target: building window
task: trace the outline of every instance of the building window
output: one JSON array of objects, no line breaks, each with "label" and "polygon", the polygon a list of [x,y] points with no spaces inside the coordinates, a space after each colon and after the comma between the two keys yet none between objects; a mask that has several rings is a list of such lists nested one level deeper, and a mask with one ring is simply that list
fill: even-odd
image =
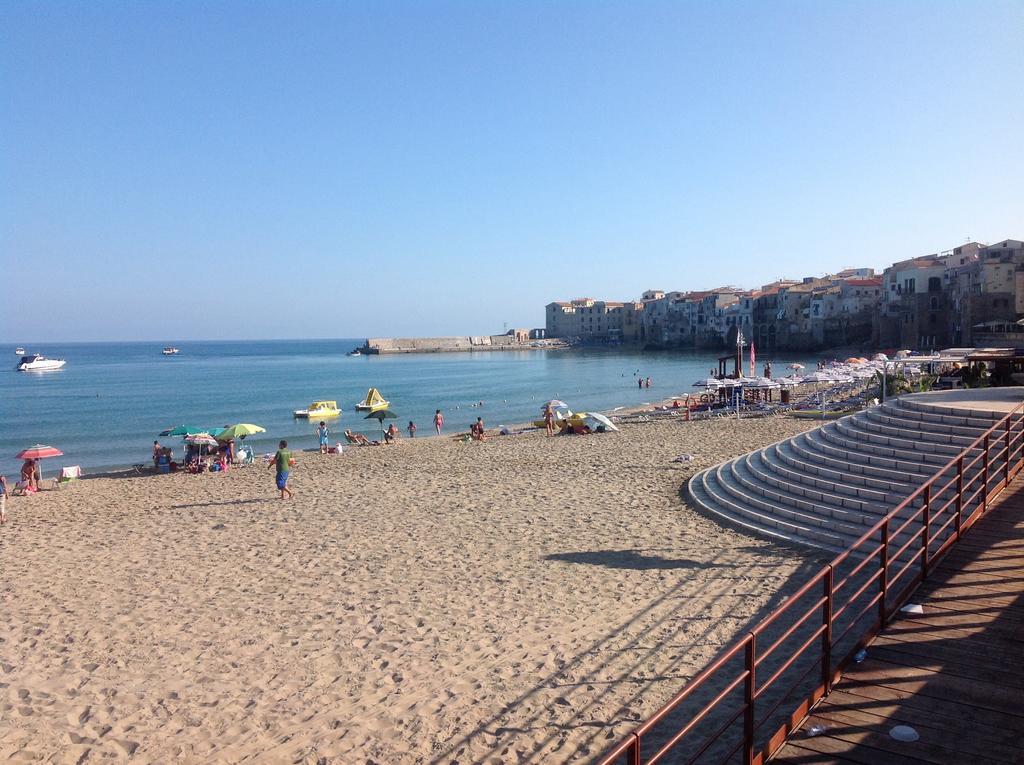
[{"label": "building window", "polygon": [[930,277],[928,281],[928,292],[937,292],[941,291],[941,277]]},{"label": "building window", "polygon": [[936,297],[931,297],[930,300],[930,309],[933,310],[937,310],[938,308],[938,298]]}]

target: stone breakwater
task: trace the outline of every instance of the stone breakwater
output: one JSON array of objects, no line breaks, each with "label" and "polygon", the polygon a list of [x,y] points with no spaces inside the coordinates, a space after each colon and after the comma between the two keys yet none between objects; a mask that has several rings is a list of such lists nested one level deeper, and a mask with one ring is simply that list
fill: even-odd
[{"label": "stone breakwater", "polygon": [[454,352],[469,351],[500,351],[523,350],[566,347],[563,342],[552,340],[517,341],[512,335],[490,335],[486,336],[462,336],[419,338],[369,338],[360,350],[364,353],[377,354]]}]

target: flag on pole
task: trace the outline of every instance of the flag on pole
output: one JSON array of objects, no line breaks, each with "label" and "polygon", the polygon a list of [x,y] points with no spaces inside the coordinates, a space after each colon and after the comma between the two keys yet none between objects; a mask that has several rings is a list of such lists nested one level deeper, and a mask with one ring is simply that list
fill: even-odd
[{"label": "flag on pole", "polygon": [[750,346],[750,377],[756,377],[756,368],[755,366],[756,362],[755,345],[753,341],[751,341]]}]

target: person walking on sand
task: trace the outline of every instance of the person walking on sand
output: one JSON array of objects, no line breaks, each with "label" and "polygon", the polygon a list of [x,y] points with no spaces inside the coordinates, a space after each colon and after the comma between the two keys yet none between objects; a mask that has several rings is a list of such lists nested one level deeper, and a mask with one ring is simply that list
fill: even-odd
[{"label": "person walking on sand", "polygon": [[7,519],[6,512],[6,501],[8,497],[8,493],[6,477],[0,474],[0,525],[5,524]]},{"label": "person walking on sand", "polygon": [[281,440],[277,451],[269,466],[276,466],[276,485],[281,493],[281,499],[292,498],[293,494],[288,487],[290,468],[294,462],[292,454],[288,449],[286,440]]},{"label": "person walking on sand", "polygon": [[329,431],[324,421],[321,421],[317,429],[317,433],[319,438],[320,453],[324,454],[328,453],[329,446],[328,445]]},{"label": "person walking on sand", "polygon": [[409,421],[407,428],[409,434],[409,438],[415,438],[415,435],[417,428],[413,421]]},{"label": "person walking on sand", "polygon": [[434,417],[434,424],[436,431],[437,435],[441,435],[442,430],[444,422],[444,418],[442,413],[440,409],[436,409]]},{"label": "person walking on sand", "polygon": [[546,404],[544,412],[544,419],[546,432],[548,436],[554,436],[554,413],[550,404]]}]

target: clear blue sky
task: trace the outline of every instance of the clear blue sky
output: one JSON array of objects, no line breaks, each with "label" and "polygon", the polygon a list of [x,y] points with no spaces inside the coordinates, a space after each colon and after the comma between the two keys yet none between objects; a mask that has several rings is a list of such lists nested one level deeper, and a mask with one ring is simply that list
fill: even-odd
[{"label": "clear blue sky", "polygon": [[0,340],[166,339],[482,333],[543,324],[544,303],[584,295],[626,300],[648,288],[695,289],[730,283],[742,286],[922,255],[974,239],[1024,238],[1024,62],[1019,49],[1024,3],[1018,2],[370,2],[100,2],[5,2],[0,7]]}]

